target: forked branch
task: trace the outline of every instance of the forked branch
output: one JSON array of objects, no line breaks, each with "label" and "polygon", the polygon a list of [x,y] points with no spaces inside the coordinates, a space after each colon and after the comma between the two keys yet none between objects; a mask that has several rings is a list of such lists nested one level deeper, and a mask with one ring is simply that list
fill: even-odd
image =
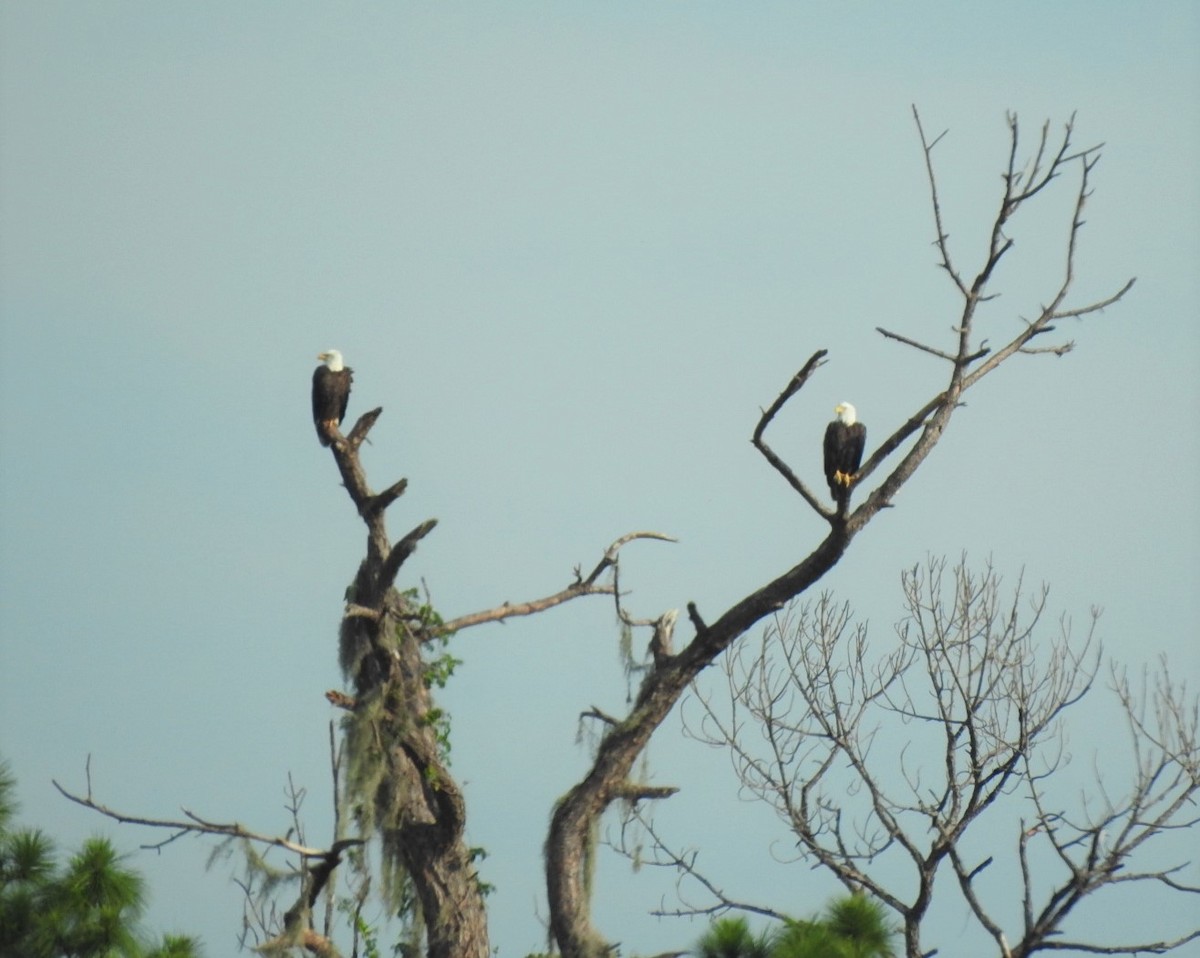
[{"label": "forked branch", "polygon": [[752,435],[752,443],[767,460],[817,513],[831,523],[837,519],[836,512],[825,507],[798,477],[782,458],[775,453],[763,438],[765,430],[785,404],[802,388],[816,369],[823,365],[827,350],[821,349],[814,353],[805,364],[793,377],[769,407],[763,411]]},{"label": "forked branch", "polygon": [[[674,850],[658,832],[652,820],[635,805],[622,820],[617,840],[609,843],[615,852],[628,859],[637,867],[651,866],[675,871],[677,894],[681,904],[674,908],[668,908],[665,903],[649,912],[654,917],[689,917],[712,916],[734,911],[758,915],[779,921],[785,920],[787,916],[771,908],[731,897],[698,867],[699,852],[695,849]],[[691,903],[682,887],[686,879],[700,886],[711,900],[707,904]],[[650,840],[648,849],[644,846],[643,835]]]},{"label": "forked branch", "polygon": [[446,622],[433,633],[431,637],[448,634],[485,623],[505,620],[509,618],[534,614],[582,596],[616,594],[616,581],[600,581],[603,573],[610,568],[615,572],[621,548],[630,542],[641,539],[648,539],[667,542],[677,542],[674,538],[665,534],[651,531],[640,531],[626,534],[611,544],[593,570],[584,578],[577,568],[575,580],[565,588],[549,596],[520,603],[505,602],[498,606],[461,616]]},{"label": "forked branch", "polygon": [[73,802],[120,823],[170,830],[174,833],[161,842],[141,845],[143,849],[157,850],[187,834],[205,834],[248,841],[266,846],[278,847],[310,859],[336,860],[346,848],[364,844],[362,839],[347,839],[336,842],[328,849],[310,847],[297,842],[286,836],[270,835],[250,830],[238,823],[221,823],[207,820],[185,808],[181,809],[185,819],[165,819],[132,815],[116,810],[94,799],[92,789],[89,757],[85,766],[87,787],[84,795],[75,794],[53,779],[52,784],[64,797]]}]

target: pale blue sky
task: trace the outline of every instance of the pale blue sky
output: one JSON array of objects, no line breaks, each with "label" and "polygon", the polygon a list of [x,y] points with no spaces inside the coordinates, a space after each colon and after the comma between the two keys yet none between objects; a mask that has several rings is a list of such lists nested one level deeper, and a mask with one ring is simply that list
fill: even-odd
[{"label": "pale blue sky", "polygon": [[[818,485],[819,436],[837,400],[853,400],[873,437],[887,434],[942,381],[938,363],[880,339],[878,324],[934,341],[955,321],[955,294],[938,269],[911,104],[946,138],[937,150],[952,245],[965,269],[977,266],[1006,148],[1005,110],[1019,111],[1029,135],[1078,111],[1078,143],[1107,142],[1080,246],[1079,302],[1139,278],[1124,304],[1064,329],[1079,345],[1067,359],[1024,359],[982,386],[916,480],[858,541],[827,584],[860,606],[883,643],[899,607],[898,572],[929,552],[971,555],[1052,585],[1052,606],[1082,619],[1098,603],[1107,650],[1134,667],[1169,654],[1173,674],[1198,678],[1200,263],[1200,14],[1193,3],[1031,3],[178,4],[10,2],[0,6],[0,293],[3,353],[0,749],[15,765],[26,818],[71,842],[99,830],[129,849],[155,836],[112,827],[57,798],[51,776],[79,786],[89,752],[98,794],[119,808],[170,816],[179,807],[280,831],[286,772],[309,786],[310,841],[327,839],[326,689],[337,684],[335,624],[362,547],[361,528],[309,421],[307,390],[317,351],[337,346],[357,372],[351,414],[384,405],[366,460],[377,487],[407,475],[411,490],[390,512],[395,535],[433,515],[442,523],[405,569],[404,586],[424,578],[447,616],[554,591],[626,530],[655,527],[683,541],[631,548],[623,580],[637,615],[696,602],[709,616],[797,560],[821,533],[820,524],[748,445],[757,415],[815,348],[831,349],[830,363],[773,428],[773,445]],[[472,841],[491,850],[493,942],[508,957],[542,946],[540,845],[551,804],[585,766],[574,717],[592,704],[617,711],[625,701],[611,607],[597,599],[530,621],[465,633],[452,648],[465,663],[445,697],[455,721],[454,769],[467,784]],[[682,844],[699,845],[729,893],[804,914],[836,890],[819,873],[770,865],[769,842],[792,843],[765,811],[739,802],[726,759],[680,737],[675,720],[651,744],[656,780],[685,788],[659,812],[660,826]],[[205,843],[190,841],[132,859],[152,879],[154,924],[203,934],[212,956],[230,953],[240,904],[222,866],[204,875]],[[1000,337],[1043,302],[1059,270],[1072,185],[1013,227],[1018,246],[996,280],[1005,294],[980,317]],[[702,926],[643,917],[673,887],[666,876],[602,862],[597,923],[632,952],[684,946]],[[1085,786],[1110,713],[1102,693],[1077,714],[1078,788]],[[955,954],[966,921],[941,915],[931,943]],[[1132,919],[1115,903],[1095,923],[1115,937]]]}]

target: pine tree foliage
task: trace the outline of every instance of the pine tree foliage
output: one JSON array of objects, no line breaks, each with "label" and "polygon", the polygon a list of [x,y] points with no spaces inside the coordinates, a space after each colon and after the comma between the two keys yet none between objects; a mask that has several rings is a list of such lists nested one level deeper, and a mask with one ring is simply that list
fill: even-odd
[{"label": "pine tree foliage", "polygon": [[743,915],[716,919],[690,952],[698,958],[893,958],[897,931],[888,924],[884,907],[878,902],[862,894],[851,894],[834,900],[819,918],[808,920],[789,920],[777,929],[754,934]]},{"label": "pine tree foliage", "polygon": [[16,781],[6,763],[0,763],[0,958],[197,958],[201,953],[198,939],[174,935],[165,936],[156,945],[149,945],[138,923],[147,897],[144,879],[127,866],[107,838],[89,838],[62,868],[56,862],[56,849],[53,840],[39,829],[14,830]]},{"label": "pine tree foliage", "polygon": [[697,958],[771,958],[771,945],[769,936],[765,933],[755,935],[750,929],[748,921],[742,916],[720,918],[713,922],[709,929],[698,941],[692,952]]}]

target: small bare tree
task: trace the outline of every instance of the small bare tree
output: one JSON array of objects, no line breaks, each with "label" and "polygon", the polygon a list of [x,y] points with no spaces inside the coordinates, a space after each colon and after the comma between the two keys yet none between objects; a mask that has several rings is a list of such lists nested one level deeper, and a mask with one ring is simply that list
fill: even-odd
[{"label": "small bare tree", "polygon": [[1129,775],[1118,782],[1111,754],[1090,790],[1065,781],[1069,763],[1064,740],[1064,714],[1092,690],[1102,659],[1094,637],[1095,611],[1087,635],[1073,638],[1069,619],[1061,619],[1057,639],[1041,636],[1047,591],[1026,597],[1019,582],[1008,596],[992,568],[973,574],[964,561],[948,575],[941,559],[902,574],[905,613],[893,642],[874,638],[828,595],[777,614],[757,645],[741,644],[723,662],[731,696],[725,702],[702,696],[702,720],[690,727],[699,739],[728,749],[745,791],[770,804],[794,834],[802,856],[828,870],[849,890],[869,892],[901,918],[907,958],[929,954],[921,940],[939,874],[949,873],[962,901],[1003,958],[1020,958],[1048,949],[1110,954],[1161,953],[1200,936],[1200,928],[1165,938],[1158,919],[1145,939],[1108,945],[1068,936],[1067,919],[1085,898],[1145,884],[1192,896],[1200,891],[1181,877],[1187,862],[1139,868],[1150,839],[1195,824],[1200,771],[1197,701],[1162,670],[1136,688],[1123,670],[1108,673],[1128,732]]}]

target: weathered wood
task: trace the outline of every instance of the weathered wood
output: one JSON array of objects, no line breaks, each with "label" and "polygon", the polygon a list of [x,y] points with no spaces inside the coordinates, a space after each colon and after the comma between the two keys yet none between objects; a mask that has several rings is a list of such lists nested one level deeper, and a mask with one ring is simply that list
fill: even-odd
[{"label": "weathered wood", "polygon": [[[358,452],[382,410],[377,408],[361,417],[347,438],[330,446],[348,493],[367,529],[366,553],[353,584],[353,600],[342,623],[340,657],[355,691],[352,721],[370,722],[370,734],[348,735],[347,747],[372,750],[372,755],[348,755],[351,767],[382,763],[381,775],[374,779],[375,795],[365,796],[374,812],[373,826],[387,854],[400,863],[416,891],[426,929],[428,958],[489,958],[490,948],[482,888],[465,837],[466,809],[461,789],[447,766],[434,720],[435,708],[427,681],[422,646],[429,638],[422,623],[415,620],[394,582],[403,564],[438,523],[433,518],[420,524],[393,545],[386,530],[385,511],[407,488],[403,478],[378,495],[372,493]],[[383,703],[381,708],[360,708],[366,703]]]}]

